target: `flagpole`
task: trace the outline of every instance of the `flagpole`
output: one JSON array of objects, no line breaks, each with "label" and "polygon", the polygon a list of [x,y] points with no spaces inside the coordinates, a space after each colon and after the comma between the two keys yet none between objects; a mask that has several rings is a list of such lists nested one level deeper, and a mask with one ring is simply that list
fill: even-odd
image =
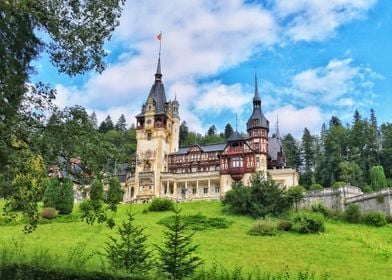
[{"label": "flagpole", "polygon": [[161,55],[161,49],[162,35],[162,31],[160,31],[160,37],[159,44],[160,42],[159,49],[159,58]]}]

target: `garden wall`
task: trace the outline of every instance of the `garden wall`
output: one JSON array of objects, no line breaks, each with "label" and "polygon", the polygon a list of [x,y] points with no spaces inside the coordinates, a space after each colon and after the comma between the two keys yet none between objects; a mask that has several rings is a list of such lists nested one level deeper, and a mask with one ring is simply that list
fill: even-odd
[{"label": "garden wall", "polygon": [[387,215],[392,217],[392,188],[385,189],[378,192],[366,193],[365,195],[359,188],[352,186],[345,186],[337,189],[327,188],[322,190],[310,191],[307,192],[304,199],[299,207],[308,208],[314,204],[320,203],[329,208],[343,211],[348,204],[353,203],[358,205],[363,212],[375,211],[384,213]]}]

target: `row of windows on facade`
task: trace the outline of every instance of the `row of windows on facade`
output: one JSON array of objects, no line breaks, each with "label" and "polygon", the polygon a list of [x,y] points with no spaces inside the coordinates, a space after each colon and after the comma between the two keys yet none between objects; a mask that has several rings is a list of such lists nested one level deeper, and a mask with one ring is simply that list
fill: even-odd
[{"label": "row of windows on facade", "polygon": [[[174,194],[174,190],[173,186],[169,186],[169,188],[168,189],[165,185],[164,190],[164,194]],[[209,191],[208,187],[203,187],[205,188],[199,188],[199,193],[207,194],[209,193],[208,189]],[[215,193],[220,193],[220,188],[221,187],[217,186],[213,188]],[[183,194],[188,193],[190,192],[186,189],[183,189],[177,193]],[[196,195],[197,193],[197,189],[195,186],[192,190],[191,194]]]},{"label": "row of windows on facade", "polygon": [[249,132],[249,136],[262,136],[266,137],[267,135],[267,131],[264,129],[254,129]]},{"label": "row of windows on facade", "polygon": [[178,163],[194,161],[203,160],[218,160],[218,153],[214,152],[216,153],[192,153],[188,155],[177,156],[173,156],[169,157],[169,162],[172,163]]}]

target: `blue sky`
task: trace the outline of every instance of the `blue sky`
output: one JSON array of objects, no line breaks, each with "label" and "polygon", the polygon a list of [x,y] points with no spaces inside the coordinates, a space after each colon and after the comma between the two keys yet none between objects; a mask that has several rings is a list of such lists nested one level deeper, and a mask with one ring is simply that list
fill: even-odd
[{"label": "blue sky", "polygon": [[133,122],[147,96],[154,79],[159,45],[156,35],[162,30],[162,68],[167,97],[173,100],[175,93],[180,104],[180,117],[187,122],[190,129],[203,133],[214,123],[222,131],[227,122],[235,123],[235,113],[239,116],[238,130],[244,131],[246,122],[251,112],[255,67],[259,80],[259,90],[263,101],[262,108],[271,124],[271,132],[278,115],[281,133],[292,133],[299,138],[305,126],[315,133],[319,132],[322,123],[328,121],[332,115],[337,115],[345,122],[351,123],[354,110],[358,109],[363,117],[368,117],[369,108],[374,108],[380,123],[391,121],[392,89],[392,5],[387,1],[365,0],[286,0],[242,1],[238,0],[194,1],[165,0],[161,1],[144,1],[137,5],[129,1],[125,7],[120,25],[115,32],[111,41],[106,44],[108,67],[101,75],[93,72],[73,78],[58,74],[45,56],[35,63],[38,74],[32,79],[51,83],[58,91],[56,103],[60,106],[82,105],[90,112],[95,111],[100,121],[110,114],[115,122],[122,113],[126,116],[129,123]]}]

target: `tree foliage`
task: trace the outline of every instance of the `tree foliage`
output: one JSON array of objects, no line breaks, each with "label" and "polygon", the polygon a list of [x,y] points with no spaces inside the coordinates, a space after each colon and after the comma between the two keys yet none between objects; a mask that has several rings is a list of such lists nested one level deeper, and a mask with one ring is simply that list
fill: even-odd
[{"label": "tree foliage", "polygon": [[270,215],[278,216],[288,210],[292,204],[288,198],[287,194],[283,187],[273,181],[269,178],[266,179],[263,172],[259,172],[252,175],[249,186],[245,186],[240,182],[234,184],[233,189],[227,192],[223,202],[233,213],[246,214],[256,217],[263,217]]},{"label": "tree foliage", "polygon": [[230,123],[227,123],[224,130],[224,135],[225,139],[228,139],[233,132],[234,132],[232,127]]},{"label": "tree foliage", "polygon": [[52,179],[46,180],[46,188],[43,200],[45,207],[55,208],[61,214],[70,214],[73,209],[74,200],[73,195],[73,183],[71,179],[67,178],[60,178],[50,178]]},{"label": "tree foliage", "polygon": [[373,166],[370,173],[371,173],[371,186],[374,191],[378,191],[382,189],[387,187],[388,185],[384,172],[384,170],[382,166]]},{"label": "tree foliage", "polygon": [[129,209],[126,214],[127,218],[121,225],[117,227],[117,234],[109,236],[109,241],[106,242],[105,250],[105,254],[110,264],[117,269],[123,269],[129,273],[137,273],[148,272],[151,268],[152,264],[151,259],[151,251],[148,250],[147,245],[147,236],[144,232],[145,228],[135,225],[135,214]]},{"label": "tree foliage", "polygon": [[[123,1],[39,1],[35,0],[27,1],[18,0],[12,1],[0,1],[0,139],[0,173],[3,179],[2,190],[8,190],[6,194],[9,200],[9,205],[21,204],[29,225],[25,228],[29,231],[35,228],[38,217],[37,208],[37,202],[42,199],[43,192],[42,179],[45,176],[37,175],[37,170],[31,167],[32,162],[40,162],[42,174],[45,174],[45,165],[57,162],[57,156],[62,155],[62,151],[57,149],[56,141],[45,137],[46,115],[53,111],[53,99],[56,93],[49,85],[45,85],[39,82],[35,84],[31,82],[31,77],[34,73],[33,62],[41,55],[47,55],[59,72],[72,76],[92,70],[102,71],[105,66],[103,59],[105,55],[104,44],[118,23]],[[62,137],[66,132],[71,137],[73,131],[63,132]],[[53,117],[52,124],[57,121]],[[91,155],[91,149],[86,149]]]},{"label": "tree foliage", "polygon": [[295,205],[295,209],[297,213],[298,211],[298,204],[302,201],[305,196],[305,188],[299,185],[298,186],[294,186],[289,188],[287,192],[287,196],[289,201]]},{"label": "tree foliage", "polygon": [[108,190],[106,196],[106,202],[108,203],[111,210],[116,210],[117,206],[117,204],[121,202],[123,198],[124,191],[122,190],[121,185],[117,177],[112,177],[109,181],[109,185]]},{"label": "tree foliage", "polygon": [[200,265],[202,264],[202,260],[193,254],[199,245],[192,245],[192,238],[193,234],[188,232],[187,226],[181,218],[180,210],[177,206],[174,211],[175,214],[173,219],[166,225],[168,229],[163,232],[164,238],[165,238],[162,246],[156,246],[158,251],[162,271],[169,275],[170,279],[182,279],[193,274],[194,270]]}]

